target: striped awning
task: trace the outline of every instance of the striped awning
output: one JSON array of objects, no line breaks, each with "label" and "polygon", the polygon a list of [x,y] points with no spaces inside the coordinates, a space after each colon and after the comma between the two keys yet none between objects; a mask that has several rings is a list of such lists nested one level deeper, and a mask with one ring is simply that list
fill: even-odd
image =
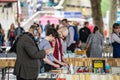
[{"label": "striped awning", "polygon": [[0,4],[2,2],[16,2],[18,0],[0,0]]}]

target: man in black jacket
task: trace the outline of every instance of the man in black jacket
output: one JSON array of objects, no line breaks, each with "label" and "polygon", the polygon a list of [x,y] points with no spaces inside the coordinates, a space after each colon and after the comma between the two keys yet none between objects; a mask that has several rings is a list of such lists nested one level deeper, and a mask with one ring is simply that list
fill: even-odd
[{"label": "man in black jacket", "polygon": [[79,39],[82,43],[82,46],[80,47],[84,48],[86,44],[87,39],[88,37],[91,33],[90,29],[88,28],[89,22],[84,22],[84,27],[79,30]]}]

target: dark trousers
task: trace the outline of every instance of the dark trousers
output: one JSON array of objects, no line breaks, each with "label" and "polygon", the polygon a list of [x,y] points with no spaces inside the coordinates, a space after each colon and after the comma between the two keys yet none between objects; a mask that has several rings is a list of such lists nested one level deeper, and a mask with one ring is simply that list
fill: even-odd
[{"label": "dark trousers", "polygon": [[25,79],[21,78],[18,76],[17,75],[17,80],[38,80],[36,79]]},{"label": "dark trousers", "polygon": [[0,79],[4,80],[5,79],[6,71],[7,68],[3,68],[2,71],[2,78]]},{"label": "dark trousers", "polygon": [[67,46],[67,51],[69,51],[74,52],[76,45],[77,44],[73,43],[68,47]]},{"label": "dark trousers", "polygon": [[48,64],[44,64],[45,72],[49,72],[51,70],[55,70],[56,68],[55,67]]}]

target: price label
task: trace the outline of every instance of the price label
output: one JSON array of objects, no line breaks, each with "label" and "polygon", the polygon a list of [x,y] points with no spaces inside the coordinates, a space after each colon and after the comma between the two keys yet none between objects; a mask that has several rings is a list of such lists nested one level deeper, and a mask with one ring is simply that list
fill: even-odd
[{"label": "price label", "polygon": [[94,63],[94,68],[103,68],[103,63],[101,62],[98,62]]},{"label": "price label", "polygon": [[100,73],[105,72],[105,60],[92,60],[92,66],[93,70],[92,71],[96,73]]},{"label": "price label", "polygon": [[103,68],[104,70],[105,66],[105,60],[92,60],[92,67],[95,68]]}]

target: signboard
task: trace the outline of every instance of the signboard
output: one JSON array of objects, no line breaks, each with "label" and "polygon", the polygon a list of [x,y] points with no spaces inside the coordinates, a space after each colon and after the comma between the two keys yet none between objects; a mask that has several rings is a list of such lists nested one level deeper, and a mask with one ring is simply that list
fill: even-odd
[{"label": "signboard", "polygon": [[105,72],[105,60],[93,60],[92,62],[92,66],[93,70],[92,71],[96,73],[101,73]]},{"label": "signboard", "polygon": [[81,12],[64,12],[64,18],[81,18],[82,14]]},{"label": "signboard", "polygon": [[118,11],[117,14],[117,23],[120,24],[120,11]]}]

